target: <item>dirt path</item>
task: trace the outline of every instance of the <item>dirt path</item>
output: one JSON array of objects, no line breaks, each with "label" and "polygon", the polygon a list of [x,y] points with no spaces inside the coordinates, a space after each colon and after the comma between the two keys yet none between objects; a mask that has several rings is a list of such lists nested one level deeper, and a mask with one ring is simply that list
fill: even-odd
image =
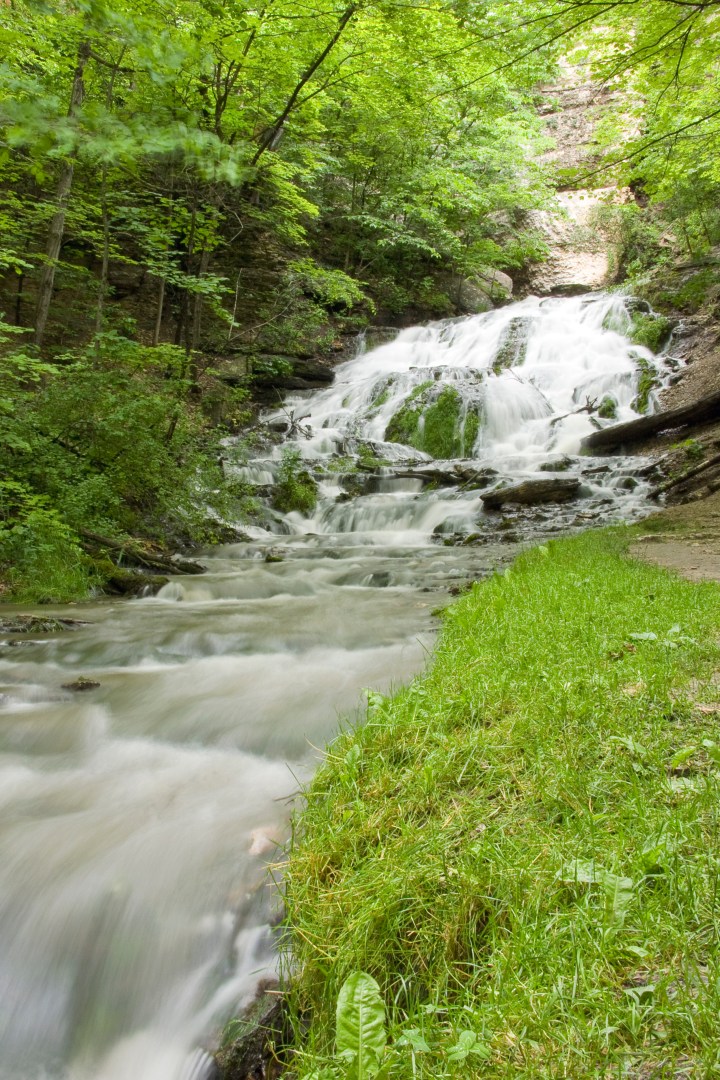
[{"label": "dirt path", "polygon": [[720,491],[705,499],[669,508],[647,520],[648,533],[631,546],[630,552],[633,556],[677,572],[691,580],[720,580]]}]

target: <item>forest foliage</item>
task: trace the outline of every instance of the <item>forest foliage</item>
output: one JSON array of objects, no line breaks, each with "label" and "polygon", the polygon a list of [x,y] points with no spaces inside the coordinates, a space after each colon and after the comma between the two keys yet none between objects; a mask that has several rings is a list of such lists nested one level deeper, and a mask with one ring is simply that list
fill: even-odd
[{"label": "forest foliage", "polygon": [[[637,275],[668,258],[667,228],[693,259],[711,250],[720,236],[716,145],[720,121],[715,65],[715,3],[538,1],[520,6],[505,0],[364,0],[316,4],[306,0],[169,0],[151,5],[145,0],[9,0],[0,7],[0,367],[3,470],[0,491],[0,572],[15,593],[49,565],[49,549],[72,571],[67,589],[39,585],[38,597],[61,599],[91,585],[77,541],[81,527],[189,541],[213,539],[205,507],[217,521],[227,494],[217,465],[219,439],[243,424],[243,393],[217,377],[225,359],[239,356],[249,373],[331,349],[338,333],[417,311],[420,318],[452,314],[457,283],[482,279],[494,267],[519,273],[545,250],[530,211],[547,205],[553,183],[607,183],[608,176],[633,185],[639,200],[612,212],[625,254],[622,271]],[[539,155],[547,146],[537,112],[539,87],[556,76],[558,59],[569,53],[596,78],[621,89],[616,114],[609,112],[602,151],[591,178],[553,177]]]}]

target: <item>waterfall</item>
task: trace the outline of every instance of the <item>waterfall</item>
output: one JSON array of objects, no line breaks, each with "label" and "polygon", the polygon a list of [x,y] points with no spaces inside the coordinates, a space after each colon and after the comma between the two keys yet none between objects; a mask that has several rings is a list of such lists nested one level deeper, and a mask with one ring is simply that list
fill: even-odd
[{"label": "waterfall", "polygon": [[[224,1022],[246,1004],[275,967],[271,891],[264,886],[267,862],[279,856],[293,793],[310,776],[341,715],[354,715],[364,686],[387,692],[422,668],[431,645],[437,604],[510,560],[528,539],[645,513],[645,482],[637,460],[581,457],[580,442],[595,426],[630,419],[641,409],[640,377],[661,386],[674,362],[630,343],[632,305],[619,296],[591,296],[569,299],[529,299],[488,314],[403,330],[393,340],[340,366],[330,389],[294,396],[267,417],[267,445],[249,463],[229,444],[227,468],[257,487],[260,508],[248,540],[206,552],[206,575],[175,579],[155,597],[124,603],[108,600],[40,613],[86,620],[76,631],[61,635],[0,633],[0,1024],[0,1080],[204,1080]],[[569,504],[485,511],[482,493],[519,479],[559,475],[578,478],[578,500]],[[320,487],[313,513],[280,514],[267,505],[267,493],[288,448],[299,450]],[[98,688],[77,695],[67,685],[89,674]]]},{"label": "waterfall", "polygon": [[[433,533],[493,532],[495,521],[486,517],[478,490],[467,492],[467,475],[454,486],[444,481],[442,495],[427,489],[439,476],[427,463],[452,459],[457,477],[483,468],[497,486],[535,477],[562,474],[581,480],[579,503],[553,514],[551,530],[583,525],[593,520],[628,520],[645,512],[646,483],[635,475],[639,462],[622,458],[608,459],[601,465],[580,455],[581,440],[596,428],[632,419],[655,405],[658,392],[680,363],[666,354],[658,356],[629,339],[636,302],[619,295],[598,294],[571,298],[531,298],[485,314],[402,330],[388,342],[339,366],[330,389],[291,396],[268,420],[281,431],[284,417],[302,417],[301,424],[267,455],[240,471],[249,479],[256,475],[270,476],[288,445],[296,446],[319,482],[321,495],[316,513],[308,519],[296,514],[268,526],[273,531],[321,535],[343,534],[381,543],[429,542]],[[362,498],[347,502],[343,492],[348,473],[367,466],[369,454],[375,465],[375,478],[364,483]],[[543,534],[543,512],[516,515],[518,528],[527,538]],[[426,463],[424,482],[407,477],[408,468]]]}]

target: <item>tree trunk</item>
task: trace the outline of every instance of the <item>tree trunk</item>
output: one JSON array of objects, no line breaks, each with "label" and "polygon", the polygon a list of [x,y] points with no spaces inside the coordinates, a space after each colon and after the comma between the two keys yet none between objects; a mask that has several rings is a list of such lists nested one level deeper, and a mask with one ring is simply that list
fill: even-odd
[{"label": "tree trunk", "polygon": [[[107,206],[107,171],[104,167],[102,176],[101,193],[101,215],[103,240],[101,273],[97,296],[95,333],[97,339],[103,330],[104,320],[104,307],[107,290],[109,266],[109,254],[110,244],[109,221]],[[96,346],[99,350],[99,341]]]},{"label": "tree trunk", "polygon": [[21,326],[23,300],[25,280],[25,273],[24,270],[19,273],[17,280],[17,286],[14,313],[14,325]]},{"label": "tree trunk", "polygon": [[635,420],[600,429],[583,439],[581,446],[583,453],[612,453],[635,444],[666,431],[696,426],[717,419],[720,415],[720,391],[706,395],[703,399],[689,405],[639,418]]},{"label": "tree trunk", "polygon": [[334,33],[320,53],[316,56],[302,74],[294,89],[290,95],[282,112],[260,138],[259,146],[251,162],[251,166],[255,167],[264,153],[268,150],[274,148],[286,121],[296,107],[300,93],[323,63],[340,39],[345,29],[357,10],[357,4],[353,3],[347,7],[339,19]]},{"label": "tree trunk", "polygon": [[[202,321],[203,305],[203,297],[199,291],[194,294],[191,332],[189,344],[189,354],[190,358],[189,369],[190,379],[194,384],[197,380],[199,373],[196,357],[196,353],[199,346]],[[197,278],[201,280],[207,273],[210,260],[210,252],[208,248],[202,248]]]},{"label": "tree trunk", "polygon": [[159,281],[159,289],[155,324],[153,334],[152,343],[153,347],[158,345],[161,331],[163,315],[166,282],[163,276]]},{"label": "tree trunk", "polygon": [[[56,210],[50,223],[44,263],[39,282],[35,326],[35,344],[40,347],[44,338],[53,292],[56,268],[61,248],[68,205],[72,184],[77,151],[76,149],[62,167],[55,200]],[[74,117],[82,103],[84,95],[84,71],[90,55],[90,42],[83,42],[79,47],[68,112],[68,117]]]}]

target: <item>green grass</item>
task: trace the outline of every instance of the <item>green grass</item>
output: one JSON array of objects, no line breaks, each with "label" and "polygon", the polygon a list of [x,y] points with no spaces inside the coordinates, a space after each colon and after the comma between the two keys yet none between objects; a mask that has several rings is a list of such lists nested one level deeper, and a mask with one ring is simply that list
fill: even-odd
[{"label": "green grass", "polygon": [[[332,1057],[336,995],[348,973],[362,969],[379,980],[391,1019],[386,1075],[397,1077],[668,1077],[686,1065],[694,1077],[717,1075],[720,1068],[720,888],[720,766],[716,766],[720,685],[712,679],[719,662],[720,589],[713,584],[692,584],[624,555],[630,532],[613,529],[547,545],[525,555],[508,571],[483,583],[449,609],[429,671],[392,699],[371,698],[366,723],[339,735],[308,791],[284,875],[287,910],[286,961],[293,973],[291,1002],[300,1035],[293,1068],[301,1078],[319,1068],[344,1075]],[[479,1040],[465,1059],[456,1049],[462,1031],[474,1032]]]}]

